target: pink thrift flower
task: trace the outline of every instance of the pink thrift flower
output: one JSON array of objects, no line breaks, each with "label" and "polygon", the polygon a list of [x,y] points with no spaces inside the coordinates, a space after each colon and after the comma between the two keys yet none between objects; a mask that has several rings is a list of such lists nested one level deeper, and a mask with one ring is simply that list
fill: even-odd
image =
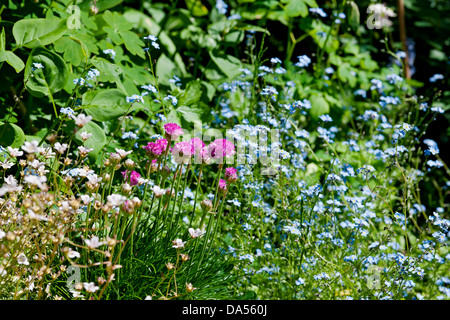
[{"label": "pink thrift flower", "polygon": [[233,168],[234,167],[230,167],[225,169],[225,180],[229,183],[234,183],[236,182],[238,178],[237,173],[237,169]]},{"label": "pink thrift flower", "polygon": [[165,137],[170,140],[176,140],[179,136],[183,134],[183,130],[178,124],[174,123],[169,123],[164,125],[165,133]]},{"label": "pink thrift flower", "polygon": [[131,171],[130,176],[130,185],[132,186],[137,185],[141,176],[138,172],[134,171]]},{"label": "pink thrift flower", "polygon": [[190,141],[191,144],[193,148],[195,154],[199,154],[201,150],[205,147],[205,143],[199,138],[192,138]]},{"label": "pink thrift flower", "polygon": [[201,163],[204,164],[209,164],[211,161],[210,151],[208,147],[205,147],[200,150],[199,158],[200,156],[201,160]]},{"label": "pink thrift flower", "polygon": [[225,180],[221,179],[219,181],[218,191],[218,195],[220,196],[224,196],[227,192],[227,184]]},{"label": "pink thrift flower", "polygon": [[186,163],[188,162],[190,158],[194,153],[194,149],[190,141],[182,141],[175,144],[171,151],[174,157],[175,157],[175,161],[177,164]]},{"label": "pink thrift flower", "polygon": [[160,157],[165,151],[167,147],[168,141],[165,139],[160,139],[155,142],[149,142],[148,145],[143,147],[145,149],[147,154],[151,159],[155,159]]},{"label": "pink thrift flower", "polygon": [[134,208],[134,204],[131,200],[128,200],[124,201],[124,202],[121,207],[123,211],[127,212],[128,213],[132,213],[132,212]]},{"label": "pink thrift flower", "polygon": [[233,143],[225,139],[216,139],[215,141],[211,143],[208,147],[210,154],[211,158],[218,159],[220,159],[224,157],[233,156],[235,153],[235,147]]}]

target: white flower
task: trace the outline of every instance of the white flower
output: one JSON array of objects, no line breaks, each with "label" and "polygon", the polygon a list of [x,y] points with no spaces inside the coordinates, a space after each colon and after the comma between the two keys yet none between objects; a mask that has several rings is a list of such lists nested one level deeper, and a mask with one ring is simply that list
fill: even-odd
[{"label": "white flower", "polygon": [[31,167],[35,169],[39,168],[41,166],[45,165],[45,163],[38,161],[40,160],[34,159],[33,161],[29,161],[28,164]]},{"label": "white flower", "polygon": [[94,199],[88,195],[81,195],[80,197],[82,202],[86,205],[87,205]]},{"label": "white flower", "polygon": [[42,148],[38,146],[39,144],[40,143],[36,140],[34,140],[30,142],[26,141],[22,147],[21,146],[22,150],[23,150],[28,153],[37,153],[41,152]]},{"label": "white flower", "polygon": [[0,239],[1,239],[7,234],[1,230],[0,231]]},{"label": "white flower", "polygon": [[91,240],[87,239],[84,240],[86,244],[89,248],[95,249],[104,244],[105,243],[98,240],[100,239],[96,236],[92,236]]},{"label": "white flower", "polygon": [[120,149],[115,148],[116,152],[119,154],[122,159],[126,157],[128,155],[132,153],[132,151],[127,151]]},{"label": "white flower", "polygon": [[18,255],[17,260],[19,264],[28,265],[29,265],[29,263],[27,257],[22,253]]},{"label": "white flower", "polygon": [[79,114],[77,117],[73,116],[71,117],[75,120],[75,124],[79,127],[82,127],[92,120],[92,116],[87,115],[83,114]]},{"label": "white flower", "polygon": [[120,206],[126,199],[126,197],[118,194],[112,194],[108,196],[107,197],[107,201],[109,205],[113,207]]},{"label": "white flower", "polygon": [[92,135],[92,133],[89,133],[85,131],[84,131],[80,133],[81,138],[85,141],[91,137]]},{"label": "white flower", "polygon": [[180,239],[175,239],[177,240],[173,240],[172,243],[175,244],[171,247],[178,249],[179,248],[183,248],[186,242],[184,242]]},{"label": "white flower", "polygon": [[152,189],[155,194],[156,197],[160,197],[165,194],[166,190],[161,188],[158,186],[154,186]]},{"label": "white flower", "polygon": [[78,149],[80,151],[80,155],[82,156],[86,156],[89,153],[93,151],[93,148],[86,148],[83,146],[79,146]]},{"label": "white flower", "polygon": [[10,168],[15,164],[11,162],[10,163],[7,159],[5,162],[0,162],[0,166],[5,170],[9,169]]},{"label": "white flower", "polygon": [[95,174],[91,174],[87,176],[88,181],[94,185],[96,185],[102,181],[102,177],[99,177]]},{"label": "white flower", "polygon": [[70,248],[68,253],[69,254],[67,254],[69,258],[73,259],[74,258],[78,258],[80,257],[80,253],[78,253],[78,252],[71,249]]},{"label": "white flower", "polygon": [[367,12],[372,14],[370,21],[374,28],[379,29],[392,26],[392,22],[388,19],[391,17],[395,17],[396,15],[393,10],[387,7],[383,4],[379,3],[380,4],[373,4],[368,7]]},{"label": "white flower", "polygon": [[78,168],[77,172],[78,176],[83,177],[85,177],[95,172],[91,169],[87,170],[83,168]]},{"label": "white flower", "polygon": [[38,186],[41,190],[45,189],[46,187],[45,182],[47,181],[47,177],[45,176],[27,175],[24,178],[24,182],[27,183]]},{"label": "white flower", "polygon": [[13,148],[9,146],[8,145],[7,149],[11,157],[18,157],[23,155],[23,153],[21,150],[20,152],[18,148]]},{"label": "white flower", "polygon": [[100,288],[97,286],[95,286],[94,282],[87,283],[85,282],[83,284],[84,288],[87,292],[91,292],[91,293],[95,292]]},{"label": "white flower", "polygon": [[202,230],[198,228],[198,229],[189,228],[189,233],[192,238],[196,238],[200,237],[204,234],[204,230],[203,232]]},{"label": "white flower", "polygon": [[56,142],[54,146],[54,148],[59,154],[63,154],[65,152],[68,147],[68,145],[64,143],[65,144],[61,144],[58,142]]}]

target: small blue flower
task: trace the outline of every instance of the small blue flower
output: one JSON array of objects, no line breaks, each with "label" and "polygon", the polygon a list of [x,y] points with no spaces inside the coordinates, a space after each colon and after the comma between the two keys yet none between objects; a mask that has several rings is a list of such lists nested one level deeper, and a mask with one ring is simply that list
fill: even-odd
[{"label": "small blue flower", "polygon": [[219,13],[223,15],[225,15],[227,12],[228,5],[222,0],[217,0],[216,4],[215,6]]},{"label": "small blue flower", "polygon": [[322,10],[324,9],[318,8],[309,8],[309,11],[314,14],[320,15],[322,17],[327,17],[327,14]]},{"label": "small blue flower", "polygon": [[433,83],[439,80],[443,80],[444,78],[445,77],[441,74],[435,74],[428,80]]},{"label": "small blue flower", "polygon": [[331,117],[327,114],[326,114],[319,116],[320,119],[325,122],[331,122],[333,121]]},{"label": "small blue flower", "polygon": [[300,67],[306,67],[311,63],[311,59],[307,56],[305,55],[301,55],[303,56],[298,56],[299,62],[296,63],[295,66]]}]

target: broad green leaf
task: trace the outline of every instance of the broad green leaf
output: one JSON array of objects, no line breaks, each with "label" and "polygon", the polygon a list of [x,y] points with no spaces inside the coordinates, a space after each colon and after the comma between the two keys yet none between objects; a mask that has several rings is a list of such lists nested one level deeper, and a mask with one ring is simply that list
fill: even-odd
[{"label": "broad green leaf", "polygon": [[303,18],[307,17],[309,13],[307,5],[305,4],[303,0],[291,0],[289,2],[284,9],[288,17],[295,17],[302,16]]},{"label": "broad green leaf", "polygon": [[89,159],[94,161],[101,150],[105,145],[107,141],[106,136],[103,130],[99,125],[92,121],[90,121],[77,132],[76,136],[77,140],[82,141],[80,134],[83,132],[92,133],[92,135],[89,139],[84,142],[84,146],[87,148],[91,148],[94,150],[89,153]]},{"label": "broad green leaf", "polygon": [[199,17],[207,15],[209,13],[208,9],[204,6],[200,0],[185,0],[186,5],[189,10],[191,11],[193,16]]},{"label": "broad green leaf", "polygon": [[106,89],[104,90],[89,91],[83,94],[82,99],[82,105],[86,114],[91,115],[96,122],[108,121],[119,117],[125,114],[130,107],[130,103],[126,102],[126,96],[121,90],[117,89]]},{"label": "broad green leaf", "polygon": [[4,62],[6,62],[14,68],[17,73],[18,73],[23,70],[23,69],[25,66],[22,60],[16,55],[11,51],[0,51],[0,62],[6,61]]},{"label": "broad green leaf", "polygon": [[18,126],[14,124],[10,123],[4,123],[0,122],[0,146],[7,147],[5,146],[10,146],[14,148],[18,148],[23,145],[23,144],[25,140],[25,135],[22,129]]},{"label": "broad green leaf", "polygon": [[112,12],[108,10],[104,12],[103,17],[103,18],[106,22],[108,24],[113,28],[114,32],[125,31],[130,30],[132,27],[131,23],[127,21],[127,19],[117,12]]},{"label": "broad green leaf", "polygon": [[310,113],[313,118],[318,118],[319,115],[325,114],[329,113],[330,109],[328,102],[325,100],[323,96],[319,95],[314,95],[310,97],[311,106]]},{"label": "broad green leaf", "polygon": [[111,27],[105,26],[103,29],[108,35],[111,39],[116,45],[119,45],[123,43],[123,40],[121,36]]},{"label": "broad green leaf", "polygon": [[201,108],[194,106],[182,106],[176,109],[176,111],[188,122],[202,121],[201,120],[201,116],[204,112]]},{"label": "broad green leaf", "polygon": [[200,80],[196,79],[198,80],[191,81],[187,84],[183,94],[179,99],[178,101],[178,105],[183,106],[189,106],[199,101],[202,95],[202,86]]},{"label": "broad green leaf", "polygon": [[225,75],[229,78],[233,79],[237,77],[241,72],[240,70],[242,67],[240,60],[233,56],[229,55],[216,55],[211,51],[209,51],[212,60]]},{"label": "broad green leaf", "polygon": [[[29,55],[25,69],[24,79],[26,88],[33,96],[40,97],[50,94],[54,94],[64,88],[68,78],[68,68],[65,62],[58,54],[48,50],[43,47],[35,47]],[[39,63],[43,65],[43,68],[34,70],[33,63]]]},{"label": "broad green leaf", "polygon": [[158,77],[158,81],[162,84],[167,85],[169,85],[169,81],[167,80],[171,79],[176,72],[177,68],[173,61],[167,57],[163,52],[156,63],[156,76]]},{"label": "broad green leaf", "polygon": [[145,58],[145,55],[143,50],[144,42],[140,40],[137,34],[131,31],[120,31],[119,34],[123,40],[124,44],[127,49],[131,54],[140,56],[141,58]]},{"label": "broad green leaf", "polygon": [[120,66],[117,65],[112,63],[105,59],[100,57],[96,57],[92,59],[91,58],[91,62],[100,72],[100,81],[102,81],[117,82],[119,79],[120,81],[119,76],[123,71]]},{"label": "broad green leaf", "polygon": [[81,64],[81,62],[85,60],[85,54],[80,44],[72,39],[68,37],[63,37],[55,41],[54,46],[56,52],[63,53],[64,59],[72,64],[72,65],[77,66]]},{"label": "broad green leaf", "polygon": [[24,19],[16,22],[13,27],[13,35],[17,44],[30,48],[40,45],[44,46],[52,43],[64,35],[67,30],[66,19],[53,18],[47,19],[40,18],[38,19]]}]

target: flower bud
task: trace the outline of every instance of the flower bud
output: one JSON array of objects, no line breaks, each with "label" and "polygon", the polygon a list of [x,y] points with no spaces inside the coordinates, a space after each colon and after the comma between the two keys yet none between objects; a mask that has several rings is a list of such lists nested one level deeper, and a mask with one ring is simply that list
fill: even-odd
[{"label": "flower bud", "polygon": [[125,183],[122,186],[121,191],[122,189],[122,193],[127,194],[127,195],[131,193],[132,191],[132,187],[129,185],[131,184]]},{"label": "flower bud", "polygon": [[135,162],[133,160],[129,159],[127,159],[124,163],[125,168],[130,170],[134,168],[135,166]]},{"label": "flower bud", "polygon": [[200,204],[203,211],[206,212],[210,211],[212,209],[213,205],[211,201],[212,200],[206,199],[204,199]]},{"label": "flower bud", "polygon": [[163,166],[161,170],[161,175],[162,173],[163,178],[165,178],[169,175],[171,171],[169,167],[167,166]]}]

